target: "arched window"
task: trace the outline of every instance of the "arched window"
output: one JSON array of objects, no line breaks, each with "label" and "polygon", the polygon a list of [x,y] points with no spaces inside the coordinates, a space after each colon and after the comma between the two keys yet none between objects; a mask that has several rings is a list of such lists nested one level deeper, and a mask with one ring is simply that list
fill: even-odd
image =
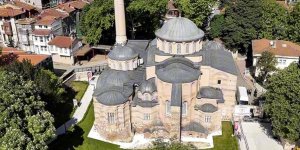
[{"label": "arched window", "polygon": [[150,101],[151,99],[151,95],[149,93],[145,93],[144,96],[144,100]]},{"label": "arched window", "polygon": [[186,53],[189,53],[189,44],[187,42],[185,46],[186,46]]},{"label": "arched window", "polygon": [[166,103],[166,115],[170,115],[171,113],[171,105],[170,101],[167,100]]},{"label": "arched window", "polygon": [[113,113],[109,113],[107,114],[108,116],[108,123],[110,124],[114,124],[115,122],[115,114]]},{"label": "arched window", "polygon": [[179,42],[177,45],[177,54],[181,54],[181,44]]},{"label": "arched window", "polygon": [[193,42],[193,52],[197,51],[196,50],[196,42]]},{"label": "arched window", "polygon": [[118,66],[118,70],[122,70],[122,65],[119,61]]},{"label": "arched window", "polygon": [[187,115],[187,102],[186,101],[182,103],[182,115]]}]

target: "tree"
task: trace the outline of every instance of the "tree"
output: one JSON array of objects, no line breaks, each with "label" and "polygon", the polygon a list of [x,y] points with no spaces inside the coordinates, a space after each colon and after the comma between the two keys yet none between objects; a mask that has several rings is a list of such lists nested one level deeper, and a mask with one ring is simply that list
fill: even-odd
[{"label": "tree", "polygon": [[279,4],[275,1],[271,0],[265,0],[261,1],[261,14],[262,12],[261,21],[261,29],[259,29],[258,36],[259,38],[276,39],[286,39],[287,37],[287,33],[288,23],[287,25],[288,18],[287,20],[288,16],[287,10],[283,6]]},{"label": "tree", "polygon": [[260,74],[259,74],[261,81],[263,81],[264,82],[269,74],[277,70],[276,67],[277,61],[273,53],[272,53],[268,51],[264,51],[261,55],[261,56],[257,61],[257,62],[256,66],[259,71]]},{"label": "tree", "polygon": [[11,63],[5,66],[5,69],[10,72],[13,72],[22,76],[24,78],[22,79],[29,80],[34,80],[34,78],[35,70],[33,66],[29,60],[24,60],[21,62],[15,60]]},{"label": "tree", "polygon": [[0,56],[2,53],[3,47],[0,46]]},{"label": "tree", "polygon": [[80,30],[85,37],[87,42],[93,45],[94,44],[98,44],[102,38],[103,39],[106,36],[112,36],[112,32],[108,32],[105,36],[102,36],[103,31],[113,31],[114,17],[113,1],[111,0],[96,0],[92,2],[92,4],[86,6],[83,10],[81,19],[80,24]]},{"label": "tree", "polygon": [[293,9],[289,16],[288,22],[289,26],[289,31],[288,29],[289,35],[288,33],[289,37],[288,38],[293,41],[299,43],[300,43],[300,3],[297,3],[297,4]]},{"label": "tree", "polygon": [[3,66],[8,65],[15,61],[16,61],[18,56],[12,53],[8,54],[2,55],[0,57],[0,66]]},{"label": "tree", "polygon": [[53,125],[54,120],[52,116],[49,112],[44,109],[45,103],[41,100],[39,95],[33,82],[25,80],[20,76],[14,73],[4,71],[0,71],[0,147],[4,149],[32,149],[34,150],[47,149],[47,144],[45,143],[55,136],[55,129]]},{"label": "tree", "polygon": [[[125,1],[126,13],[126,22],[127,31],[131,31],[131,38],[150,39],[155,37],[155,32],[162,24],[167,10],[166,7],[168,0],[129,0]],[[85,7],[83,11],[83,14],[81,19],[80,30],[85,37],[87,42],[91,44],[96,44],[107,41],[114,42],[114,17],[113,0],[95,0],[92,4]],[[184,16],[190,19],[196,23],[200,27],[206,19],[210,14],[213,6],[216,0],[198,0],[194,1],[186,0],[181,1],[177,0],[176,3]]]},{"label": "tree", "polygon": [[257,32],[261,25],[260,26],[261,11],[260,6],[261,8],[261,0],[233,0],[235,1],[230,1],[225,13],[225,19],[222,37],[222,39],[225,43],[226,46],[233,51],[237,51],[237,50],[242,53],[246,53],[250,48],[252,38],[253,39],[257,39]]},{"label": "tree", "polygon": [[146,0],[148,1],[142,0],[131,0],[128,5],[126,9],[128,13],[127,18],[127,27],[129,27],[131,31],[135,29],[134,37],[135,36],[141,39],[146,38],[146,39],[153,38],[154,38],[154,33],[161,25],[167,10],[166,8],[168,0]]},{"label": "tree", "polygon": [[191,19],[198,27],[201,27],[205,21],[206,21],[208,16],[211,14],[213,6],[216,4],[216,0],[175,0],[176,4],[178,5],[180,10],[182,11],[182,15],[187,18]]},{"label": "tree", "polygon": [[163,141],[159,139],[157,140],[152,143],[154,145],[148,149],[151,150],[192,150],[197,149],[194,145],[190,144],[186,144],[186,145],[177,141],[171,140],[171,142],[163,142]]},{"label": "tree", "polygon": [[215,15],[211,21],[210,25],[209,36],[212,38],[217,38],[221,36],[222,34],[223,27],[225,19],[224,20],[224,15]]},{"label": "tree", "polygon": [[299,117],[300,111],[300,68],[295,62],[288,67],[271,76],[268,81],[267,87],[267,91],[265,95],[265,102],[264,109],[266,113],[270,116],[274,134],[290,141],[294,142],[300,139],[300,115]]}]

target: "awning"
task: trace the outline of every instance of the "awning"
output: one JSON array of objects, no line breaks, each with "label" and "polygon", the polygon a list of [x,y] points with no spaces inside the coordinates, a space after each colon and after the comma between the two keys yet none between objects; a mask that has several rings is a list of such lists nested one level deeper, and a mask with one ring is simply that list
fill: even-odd
[{"label": "awning", "polygon": [[84,45],[84,46],[79,49],[79,50],[75,52],[75,56],[77,57],[80,56],[84,56],[93,49],[94,48],[92,48],[88,45]]}]

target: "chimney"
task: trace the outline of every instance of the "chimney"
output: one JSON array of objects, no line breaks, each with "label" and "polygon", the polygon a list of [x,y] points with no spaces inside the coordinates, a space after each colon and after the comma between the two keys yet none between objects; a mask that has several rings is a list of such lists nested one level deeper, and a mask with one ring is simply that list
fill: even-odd
[{"label": "chimney", "polygon": [[276,41],[275,40],[271,40],[270,42],[270,46],[273,48],[276,48]]},{"label": "chimney", "polygon": [[116,35],[116,44],[123,45],[125,45],[127,41],[126,31],[125,14],[124,4],[124,0],[114,0],[114,4],[115,18]]}]

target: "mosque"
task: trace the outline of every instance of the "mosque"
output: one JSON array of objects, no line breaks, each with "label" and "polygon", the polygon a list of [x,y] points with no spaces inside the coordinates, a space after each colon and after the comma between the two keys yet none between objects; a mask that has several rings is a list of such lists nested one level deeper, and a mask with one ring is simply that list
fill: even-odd
[{"label": "mosque", "polygon": [[93,98],[95,117],[94,125],[98,133],[106,139],[112,141],[130,142],[135,134],[142,134],[147,138],[174,138],[180,141],[183,137],[202,138],[206,138],[208,135],[222,130],[222,120],[231,120],[233,110],[235,103],[235,98],[237,78],[237,70],[231,53],[226,50],[221,44],[211,41],[203,41],[204,32],[200,29],[190,20],[179,16],[175,9],[169,10],[167,15],[168,20],[164,23],[162,27],[155,32],[156,37],[153,41],[139,40],[127,40],[126,33],[124,2],[123,0],[114,0],[116,31],[116,43],[113,49],[108,53],[108,68],[99,76]]}]

